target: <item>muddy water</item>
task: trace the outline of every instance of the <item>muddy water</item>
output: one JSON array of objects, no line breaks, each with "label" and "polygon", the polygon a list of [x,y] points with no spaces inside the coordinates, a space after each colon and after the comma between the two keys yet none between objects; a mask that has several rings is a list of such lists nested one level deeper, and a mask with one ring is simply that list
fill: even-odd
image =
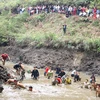
[{"label": "muddy water", "polygon": [[[82,78],[82,82],[81,82],[74,83],[73,81],[72,85],[66,85],[62,84],[61,86],[51,86],[51,83],[53,79],[54,78],[48,79],[45,77],[43,75],[44,70],[43,69],[39,69],[40,75],[40,76],[38,81],[32,80],[30,76],[32,76],[28,73],[26,73],[26,77],[24,81],[23,82],[24,85],[27,86],[31,86],[29,85],[33,86],[34,91],[32,92],[26,90],[28,89],[14,89],[9,85],[4,85],[4,90],[2,94],[0,94],[0,100],[34,100],[32,99],[37,100],[100,100],[100,97],[96,97],[95,95],[95,91],[90,91],[92,90],[80,88],[81,84],[81,83],[85,81],[85,79],[90,77],[91,76],[84,74],[86,73],[80,73],[80,74]],[[12,63],[7,62],[5,67],[12,69],[14,64]],[[26,70],[32,70],[33,67],[30,65],[24,65]],[[99,82],[100,84],[100,76],[95,77],[97,78],[97,82]],[[66,72],[69,74],[70,76],[70,72]]]}]

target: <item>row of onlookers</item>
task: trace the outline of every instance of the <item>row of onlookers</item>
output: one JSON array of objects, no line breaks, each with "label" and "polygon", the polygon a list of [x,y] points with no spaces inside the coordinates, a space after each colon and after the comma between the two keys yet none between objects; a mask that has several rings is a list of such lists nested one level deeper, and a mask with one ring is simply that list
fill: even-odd
[{"label": "row of onlookers", "polygon": [[91,8],[83,6],[77,6],[79,7],[73,6],[59,5],[39,5],[35,6],[32,6],[34,7],[30,6],[26,8],[22,6],[18,6],[17,8],[17,12],[21,14],[26,10],[26,12],[27,10],[30,15],[42,13],[42,12],[49,13],[53,13],[53,12],[57,13],[61,13],[66,14],[66,17],[72,16],[72,15],[87,16],[93,16],[97,18],[99,18],[100,16],[100,9],[95,8],[97,7]]}]

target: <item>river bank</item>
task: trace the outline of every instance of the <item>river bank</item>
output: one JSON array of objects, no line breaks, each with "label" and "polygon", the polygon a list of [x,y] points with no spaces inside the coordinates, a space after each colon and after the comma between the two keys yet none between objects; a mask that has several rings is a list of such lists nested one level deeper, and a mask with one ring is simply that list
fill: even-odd
[{"label": "river bank", "polygon": [[22,48],[15,46],[9,46],[7,47],[0,47],[0,53],[4,53],[4,52],[8,53],[11,58],[11,61],[14,62],[19,62],[17,61],[22,60],[23,63],[28,64],[39,67],[39,68],[43,68],[47,65],[52,67],[54,69],[59,65],[66,70],[70,71],[74,69],[85,72],[86,74],[86,72],[92,74],[90,73],[94,73],[100,75],[100,58],[99,56],[100,54],[88,52],[87,54],[87,52],[83,52],[67,49],[54,49],[42,48],[38,49],[30,47]]}]

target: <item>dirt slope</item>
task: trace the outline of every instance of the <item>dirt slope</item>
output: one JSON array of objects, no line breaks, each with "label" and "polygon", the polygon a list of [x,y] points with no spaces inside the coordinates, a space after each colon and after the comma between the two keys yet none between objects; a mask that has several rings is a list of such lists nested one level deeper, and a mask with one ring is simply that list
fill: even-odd
[{"label": "dirt slope", "polygon": [[88,53],[76,51],[64,49],[51,49],[43,48],[39,49],[31,48],[32,47],[28,48],[29,47],[22,49],[17,47],[11,46],[7,47],[1,47],[0,49],[0,53],[4,53],[4,52],[8,53],[11,58],[11,61],[16,62],[18,62],[20,58],[24,63],[34,65],[32,66],[45,67],[47,65],[48,65],[54,68],[58,66],[59,65],[65,69],[66,70],[71,70],[75,68],[76,69],[81,71],[90,72],[97,74],[99,74],[100,76],[100,59],[99,54],[93,53]]}]

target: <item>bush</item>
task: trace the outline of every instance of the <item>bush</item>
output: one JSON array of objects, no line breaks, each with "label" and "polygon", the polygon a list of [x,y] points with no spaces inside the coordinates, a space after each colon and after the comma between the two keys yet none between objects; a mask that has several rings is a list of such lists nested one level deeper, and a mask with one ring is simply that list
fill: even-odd
[{"label": "bush", "polygon": [[95,20],[97,21],[94,21],[92,25],[96,27],[99,26],[100,26],[100,24],[99,20]]},{"label": "bush", "polygon": [[36,19],[39,21],[41,21],[41,22],[45,20],[46,15],[47,14],[43,13],[39,15],[39,17],[38,15]]},{"label": "bush", "polygon": [[29,15],[27,12],[23,12],[23,14],[20,14],[15,17],[16,19],[17,20],[21,22],[27,22],[27,17],[28,19]]},{"label": "bush", "polygon": [[7,46],[8,45],[8,41],[6,37],[2,36],[0,36],[0,46]]}]

